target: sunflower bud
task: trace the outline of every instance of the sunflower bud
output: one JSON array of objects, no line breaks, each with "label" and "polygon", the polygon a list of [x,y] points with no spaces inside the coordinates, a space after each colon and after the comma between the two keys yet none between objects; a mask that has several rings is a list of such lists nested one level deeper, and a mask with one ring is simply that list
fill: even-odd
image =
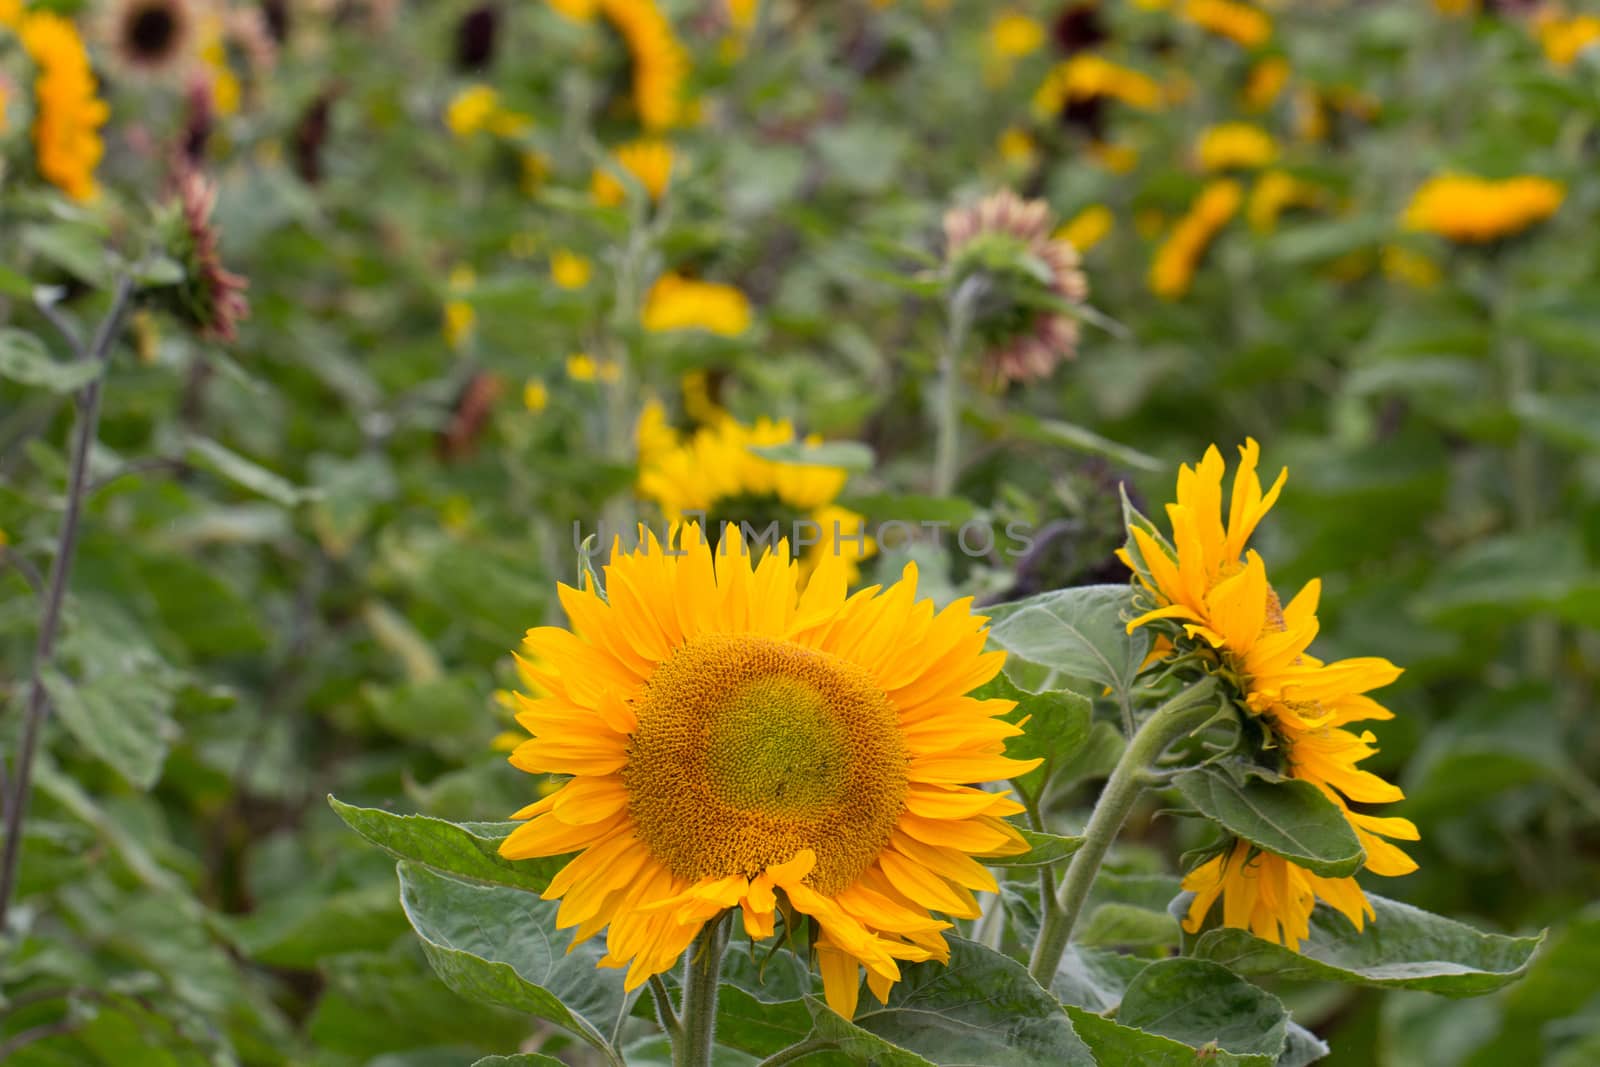
[{"label": "sunflower bud", "polygon": [[243,294],[248,281],[223,267],[217,248],[218,234],[210,219],[215,200],[215,186],[196,170],[183,171],[176,182],[176,195],[161,221],[168,254],[184,269],[182,281],[158,290],[155,295],[179,318],[197,328],[204,337],[227,341],[235,339],[237,323],[249,315],[249,303]]}]

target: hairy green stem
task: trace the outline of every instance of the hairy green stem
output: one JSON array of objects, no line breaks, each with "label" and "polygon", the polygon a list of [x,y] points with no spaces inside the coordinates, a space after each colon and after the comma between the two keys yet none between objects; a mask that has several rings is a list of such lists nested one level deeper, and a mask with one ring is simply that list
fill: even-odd
[{"label": "hairy green stem", "polygon": [[1145,787],[1143,777],[1170,746],[1198,726],[1215,710],[1215,683],[1208,681],[1181,691],[1156,710],[1131,738],[1097,802],[1084,832],[1084,843],[1073,856],[1055,899],[1040,901],[1044,909],[1043,924],[1030,961],[1030,973],[1040,985],[1048,989],[1106,854]]},{"label": "hairy green stem", "polygon": [[962,282],[950,299],[949,318],[944,347],[939,360],[935,422],[936,435],[932,488],[934,496],[948,496],[953,490],[957,479],[961,412],[959,395],[962,357],[970,330],[976,302],[985,283],[980,275],[973,275]]},{"label": "hairy green stem", "polygon": [[[4,814],[4,844],[0,859],[0,931],[4,930],[17,874],[23,823],[31,786],[32,765],[50,706],[44,680],[51,663],[76,550],[83,503],[89,487],[89,459],[96,437],[101,407],[103,372],[82,388],[77,397],[77,415],[64,513],[55,553],[50,570],[37,641],[25,719]],[[78,359],[104,367],[134,291],[131,280],[125,276],[118,282],[110,307],[86,350],[78,346]]]},{"label": "hairy green stem", "polygon": [[673,1044],[673,1067],[708,1067],[711,1063],[721,965],[728,941],[727,913],[707,923],[686,954],[685,971],[678,1033]]}]

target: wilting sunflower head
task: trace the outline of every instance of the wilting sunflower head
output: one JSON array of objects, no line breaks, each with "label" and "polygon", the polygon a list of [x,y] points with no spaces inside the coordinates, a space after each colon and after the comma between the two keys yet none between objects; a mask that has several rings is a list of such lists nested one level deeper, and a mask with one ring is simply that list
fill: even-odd
[{"label": "wilting sunflower head", "polygon": [[511,753],[512,764],[530,773],[571,775],[558,791],[515,813],[527,822],[502,843],[501,855],[516,859],[577,853],[543,894],[563,901],[556,922],[582,940],[607,930],[605,966],[628,967],[628,990],[672,966],[705,923],[737,907],[752,941],[774,937],[780,911],[792,938],[811,923],[828,1004],[847,1017],[854,1014],[862,966],[879,1000],[900,977],[899,962],[948,958],[944,921],[931,913],[975,917],[974,890],[996,890],[992,876],[972,856],[1014,855],[1027,847],[1003,817],[1022,809],[1008,797],[973,785],[1013,777],[1036,765],[1004,756],[1005,739],[1021,730],[1000,718],[1014,703],[965,696],[999,670],[1004,653],[984,653],[985,623],[963,599],[939,611],[917,597],[914,565],[894,585],[847,596],[843,560],[824,560],[803,592],[785,543],[757,559],[732,529],[714,550],[692,524],[665,545],[643,530],[637,551],[616,550],[604,571],[605,590],[560,588],[569,626],[533,628],[524,641],[519,673],[542,695],[518,698],[518,721],[534,736]]},{"label": "wilting sunflower head", "polygon": [[198,22],[193,0],[113,0],[102,12],[99,35],[121,72],[138,77],[166,77],[180,74],[187,70],[195,56]]},{"label": "wilting sunflower head", "polygon": [[955,300],[968,300],[972,331],[980,340],[984,354],[984,377],[993,385],[1044,378],[1062,360],[1074,357],[1080,328],[1071,310],[1085,301],[1089,289],[1076,248],[1052,235],[1054,224],[1047,204],[1041,200],[1026,201],[1007,189],[970,206],[949,211],[944,218],[948,283]]},{"label": "wilting sunflower head", "polygon": [[210,219],[216,196],[214,185],[197,171],[185,171],[177,180],[177,193],[162,222],[168,253],[184,268],[183,281],[158,291],[174,314],[200,330],[203,336],[229,341],[235,338],[237,323],[249,315],[249,303],[244,294],[248,281],[223,267],[218,249],[218,232]]}]

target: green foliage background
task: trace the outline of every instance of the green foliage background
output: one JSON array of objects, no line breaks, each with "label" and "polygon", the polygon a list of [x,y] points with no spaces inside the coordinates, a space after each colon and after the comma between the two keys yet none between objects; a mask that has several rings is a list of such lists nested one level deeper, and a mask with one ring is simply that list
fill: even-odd
[{"label": "green foliage background", "polygon": [[[1345,1064],[1570,1066],[1600,1059],[1600,720],[1600,290],[1599,65],[1552,65],[1526,17],[1497,10],[1451,17],[1426,4],[1302,3],[1275,7],[1272,40],[1253,54],[1166,11],[1102,2],[1098,51],[1188,91],[1154,112],[1107,104],[1099,136],[1139,153],[1126,174],[1099,165],[1083,128],[1034,115],[1029,98],[1062,47],[1054,39],[998,81],[987,53],[988,4],[775,4],[741,54],[728,46],[717,4],[665,4],[691,51],[698,122],[670,132],[681,165],[651,230],[629,209],[596,209],[586,190],[601,149],[638,133],[617,103],[623,70],[615,41],[532,0],[500,5],[493,61],[463,72],[455,54],[465,2],[291,5],[290,33],[270,74],[234,57],[245,105],[218,120],[208,148],[224,262],[249,278],[253,314],[232,346],[203,341],[159,313],[113,353],[88,511],[58,655],[59,693],[27,823],[18,907],[0,961],[0,1041],[67,1021],[14,1056],[18,1064],[292,1063],[420,1067],[515,1051],[531,1034],[527,1014],[467,1001],[441,985],[403,913],[390,858],[349,832],[324,797],[460,820],[502,820],[534,787],[492,745],[511,720],[494,699],[522,630],[558,619],[554,582],[575,580],[571,522],[650,510],[631,501],[632,457],[615,450],[649,391],[683,424],[679,375],[709,369],[729,410],[871,445],[876,462],[851,478],[850,495],[872,519],[942,516],[1073,524],[1056,572],[1022,575],[921,544],[877,561],[884,576],[914,552],[932,593],[990,596],[1097,581],[1120,534],[1119,478],[1157,511],[1180,463],[1254,435],[1291,480],[1259,543],[1281,591],[1324,579],[1322,656],[1383,654],[1408,669],[1387,696],[1378,769],[1406,788],[1421,870],[1379,891],[1490,930],[1552,933],[1528,979],[1481,1002],[1320,984],[1273,986]],[[928,423],[944,316],[928,269],[946,207],[1004,184],[1047,199],[1060,218],[1104,203],[1116,227],[1085,256],[1094,305],[1126,329],[1087,332],[1078,360],[1032,388],[967,393],[959,499],[927,499]],[[65,353],[31,301],[35,286],[64,286],[71,315],[92,327],[136,209],[159,196],[163,156],[185,118],[178,88],[120,80],[108,66],[111,119],[100,202],[71,206],[28,177],[26,137],[10,129],[0,218],[5,351]],[[28,572],[47,570],[60,522],[74,382],[31,381],[7,355],[0,384],[0,741],[15,751],[39,611]],[[1208,250],[1186,297],[1158,300],[1145,283],[1155,244],[1204,184],[1190,149],[1205,126],[1242,117],[1275,133],[1285,169],[1326,193],[1262,233],[1236,218]],[[1567,199],[1553,219],[1503,243],[1462,248],[1400,228],[1405,202],[1425,178],[1450,169],[1561,180]],[[1097,943],[1165,945],[1174,935],[1157,904],[1187,838],[1141,814],[1113,858]],[[740,339],[639,331],[629,287],[665,268],[739,285],[757,321]],[[1304,93],[1247,115],[1238,98],[1261,54],[1283,54],[1299,89],[1332,101],[1325,137],[1297,137]],[[452,135],[441,117],[457,91],[481,80],[534,123],[512,137]],[[621,407],[564,372],[568,355],[619,338],[632,368]],[[1382,270],[1392,245],[1434,261],[1438,283],[1418,288]],[[591,259],[594,277],[577,291],[551,285],[548,256],[561,247]],[[473,308],[471,337],[452,349],[442,324],[449,300]],[[996,137],[1013,126],[1034,139],[1033,159],[1004,158]],[[1086,738],[1079,772],[1087,784],[1107,773]],[[1087,994],[1074,1024],[1113,1027]],[[521,155],[537,151],[549,173],[530,189]],[[1048,25],[1069,4],[1017,3]],[[549,390],[542,411],[521,401],[530,379]],[[467,395],[489,399],[481,420],[462,422]],[[1062,800],[1080,823],[1092,788]]]}]

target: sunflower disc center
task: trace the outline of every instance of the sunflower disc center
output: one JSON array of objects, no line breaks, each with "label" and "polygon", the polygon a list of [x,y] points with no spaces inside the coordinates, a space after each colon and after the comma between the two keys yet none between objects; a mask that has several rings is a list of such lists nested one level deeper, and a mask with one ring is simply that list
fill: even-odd
[{"label": "sunflower disc center", "polygon": [[143,58],[164,58],[171,46],[176,35],[177,23],[172,11],[161,5],[151,5],[139,9],[132,15],[128,29],[128,39],[133,53]]},{"label": "sunflower disc center", "polygon": [[837,892],[856,880],[886,844],[901,813],[906,787],[906,752],[894,707],[865,670],[838,657],[771,638],[742,635],[708,635],[688,641],[660,666],[634,702],[639,722],[622,775],[630,796],[629,807],[641,839],[676,876],[693,880],[739,874],[750,877],[808,847],[819,859],[809,881],[821,892]]}]

